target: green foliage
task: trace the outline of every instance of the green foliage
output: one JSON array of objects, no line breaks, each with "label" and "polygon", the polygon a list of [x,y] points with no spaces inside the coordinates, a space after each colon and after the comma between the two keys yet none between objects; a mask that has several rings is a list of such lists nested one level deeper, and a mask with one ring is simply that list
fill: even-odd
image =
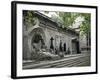
[{"label": "green foliage", "polygon": [[33,11],[25,11],[23,12],[24,18],[24,22],[26,26],[27,24],[27,28],[28,27],[32,26],[36,24],[35,20],[36,18]]},{"label": "green foliage", "polygon": [[84,20],[80,26],[80,31],[82,35],[86,35],[90,32],[91,20],[91,15],[88,13],[82,13],[68,12],[59,12],[59,16],[62,18],[65,29],[66,28],[73,25],[74,22],[75,24],[75,19],[80,16],[84,18]]},{"label": "green foliage", "polygon": [[90,32],[91,26],[91,15],[87,13],[88,14],[84,13],[79,14],[84,17],[84,20],[80,26],[80,31],[83,32],[81,33],[86,35]]},{"label": "green foliage", "polygon": [[72,25],[75,21],[76,17],[77,19],[77,14],[76,13],[66,12],[59,12],[59,16],[62,18],[64,27],[67,27],[72,26]]}]

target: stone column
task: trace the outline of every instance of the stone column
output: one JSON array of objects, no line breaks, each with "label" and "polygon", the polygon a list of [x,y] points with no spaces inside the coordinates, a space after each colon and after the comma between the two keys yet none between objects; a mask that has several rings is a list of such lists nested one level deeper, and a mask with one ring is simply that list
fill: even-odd
[{"label": "stone column", "polygon": [[60,39],[60,43],[59,50],[62,51],[62,41]]}]

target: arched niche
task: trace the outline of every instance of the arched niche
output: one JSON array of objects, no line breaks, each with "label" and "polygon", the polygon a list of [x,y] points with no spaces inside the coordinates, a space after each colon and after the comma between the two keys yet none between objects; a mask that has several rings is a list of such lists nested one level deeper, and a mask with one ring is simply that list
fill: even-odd
[{"label": "arched niche", "polygon": [[36,44],[40,42],[41,40],[41,44],[44,44],[45,46],[46,38],[45,33],[43,29],[39,27],[40,28],[36,28],[32,30],[29,34],[30,35],[28,43],[29,43],[30,52],[32,52],[34,42],[35,44],[36,42]]}]

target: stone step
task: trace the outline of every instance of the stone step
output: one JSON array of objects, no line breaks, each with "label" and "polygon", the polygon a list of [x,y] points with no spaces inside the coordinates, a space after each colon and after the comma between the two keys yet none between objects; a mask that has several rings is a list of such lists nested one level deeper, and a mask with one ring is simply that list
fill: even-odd
[{"label": "stone step", "polygon": [[[57,67],[62,67],[66,65],[67,66],[68,65],[68,66],[71,66],[71,65],[73,66],[73,63],[75,64],[76,63],[78,64],[77,62],[80,62],[81,61],[82,62],[83,60],[82,60],[82,57],[84,58],[84,57],[86,57],[86,56],[88,57],[87,55],[79,55],[79,56],[69,57],[69,58],[68,57],[64,59],[61,60],[57,60],[57,61],[50,61],[48,62],[48,61],[40,62],[41,63],[35,64],[34,63],[30,65],[24,66],[24,69],[28,68],[27,69],[30,69],[30,68],[48,68],[48,67],[53,67],[57,65]],[[75,60],[75,59],[77,59]],[[64,65],[64,64],[66,64]],[[77,58],[78,58],[78,59]],[[63,64],[63,65],[62,64]]]}]

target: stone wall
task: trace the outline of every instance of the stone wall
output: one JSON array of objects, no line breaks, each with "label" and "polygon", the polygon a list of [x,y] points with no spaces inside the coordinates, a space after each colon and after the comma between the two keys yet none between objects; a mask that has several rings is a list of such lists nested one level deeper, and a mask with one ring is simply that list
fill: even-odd
[{"label": "stone wall", "polygon": [[62,46],[63,48],[65,43],[66,45],[66,51],[68,51],[68,49],[72,52],[69,54],[73,54],[72,51],[72,45],[73,47],[72,43],[72,39],[74,38],[78,38],[78,37],[77,35],[72,33],[73,32],[67,31],[59,30],[57,26],[54,22],[48,20],[48,22],[46,19],[46,22],[44,18],[39,18],[39,17],[36,19],[37,21],[36,25],[32,26],[27,29],[24,28],[29,27],[24,25],[23,28],[23,59],[27,60],[28,58],[28,60],[31,59],[31,54],[33,54],[32,51],[33,53],[33,48],[32,37],[33,39],[35,34],[39,34],[42,38],[44,43],[45,43],[46,48],[49,50],[50,48],[51,42],[51,38],[53,38],[53,42],[54,50],[57,49],[59,50],[60,42],[62,42]]},{"label": "stone wall", "polygon": [[50,49],[50,39],[52,36],[54,40],[53,41],[54,48],[55,48],[59,49],[60,41],[61,39],[62,43],[62,47],[65,42],[66,46],[66,51],[67,51],[69,47],[70,50],[72,55],[72,40],[73,38],[77,38],[79,37],[74,34],[70,34],[69,32],[60,31],[56,28],[54,28],[50,26],[47,26],[46,24],[43,26],[39,26],[42,27],[45,33],[46,38],[46,42],[45,42],[48,49]]}]

